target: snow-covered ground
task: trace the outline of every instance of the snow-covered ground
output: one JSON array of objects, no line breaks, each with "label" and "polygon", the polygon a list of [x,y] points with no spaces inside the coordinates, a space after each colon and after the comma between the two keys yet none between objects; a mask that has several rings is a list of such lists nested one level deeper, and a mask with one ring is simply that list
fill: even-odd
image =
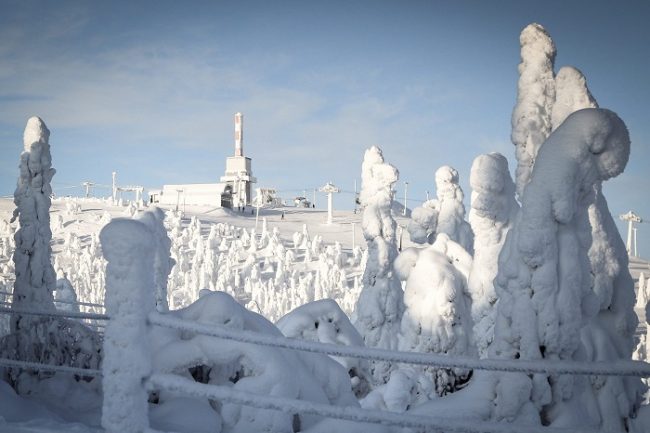
[{"label": "snow-covered ground", "polygon": [[[326,224],[327,212],[319,209],[293,208],[260,209],[259,215],[198,206],[187,206],[182,216],[170,209],[166,209],[168,234],[172,240],[172,256],[176,262],[167,288],[172,309],[182,308],[197,300],[202,289],[220,289],[229,293],[242,304],[274,321],[300,305],[323,298],[334,298],[342,308],[333,324],[337,328],[347,326],[343,344],[363,344],[349,321],[359,291],[366,245],[361,228],[361,214],[350,211],[335,211],[333,224]],[[88,303],[72,306],[83,312],[104,313],[106,264],[99,245],[99,234],[102,228],[115,217],[138,217],[147,207],[137,210],[130,205],[116,206],[106,199],[60,198],[52,201],[51,214],[53,264],[59,277],[55,300]],[[98,394],[76,392],[72,396],[63,384],[46,391],[46,395],[55,395],[66,400],[69,407],[86,407],[83,417],[43,399],[30,402],[34,416],[15,410],[1,411],[0,416],[9,424],[0,426],[0,431],[85,431],[84,424],[98,428],[101,402]],[[14,278],[12,236],[18,225],[8,223],[15,206],[11,199],[0,198],[0,241],[5,253],[0,256],[0,292],[12,292]],[[362,397],[368,392],[367,378],[358,361],[340,360],[357,377],[354,387]],[[4,336],[9,330],[9,318],[3,314],[0,318],[0,331]],[[287,318],[283,321],[294,330],[303,326],[304,320]],[[219,275],[233,271],[238,279],[219,280]],[[85,321],[100,332],[104,330],[102,321]],[[224,265],[207,276],[206,265]],[[1,398],[21,400],[7,389]],[[283,295],[295,297],[282,303],[272,301]],[[322,287],[339,287],[339,291],[324,294]],[[72,304],[58,303],[56,308],[69,311]],[[10,295],[0,294],[0,301],[11,302]],[[328,315],[336,307],[328,306],[320,314]],[[404,229],[403,240],[405,246],[411,245]],[[47,419],[39,421],[31,419],[43,413]],[[75,287],[72,293],[65,296],[65,288]],[[222,263],[226,257],[234,259],[232,263]],[[323,338],[326,325],[317,333]],[[401,214],[395,218],[406,224]],[[245,274],[249,276],[246,280],[238,277]],[[95,402],[88,406],[94,395]]]}]

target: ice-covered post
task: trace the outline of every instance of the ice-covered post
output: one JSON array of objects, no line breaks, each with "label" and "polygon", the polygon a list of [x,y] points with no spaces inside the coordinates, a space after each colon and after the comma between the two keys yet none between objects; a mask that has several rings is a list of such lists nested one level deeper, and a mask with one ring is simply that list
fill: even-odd
[{"label": "ice-covered post", "polygon": [[104,227],[99,235],[103,253],[108,263],[106,270],[106,310],[111,319],[107,324],[104,336],[103,381],[103,392],[102,425],[108,433],[142,433],[148,429],[148,395],[144,385],[144,380],[151,372],[151,363],[147,329],[147,315],[155,309],[153,267],[155,242],[152,233],[142,222],[130,219],[116,218]]},{"label": "ice-covered post", "polygon": [[[32,117],[28,120],[24,133],[24,149],[20,158],[20,173],[14,195],[15,208],[11,222],[19,218],[20,226],[14,237],[16,245],[13,257],[16,279],[14,285],[13,307],[44,310],[55,310],[52,293],[56,285],[56,275],[51,262],[51,249],[50,242],[52,237],[50,226],[51,187],[50,182],[55,172],[51,165],[49,138],[50,133],[43,121],[37,117]],[[11,322],[11,331],[15,332],[22,328],[29,329],[31,320],[26,320],[23,316],[15,315]]]},{"label": "ice-covered post", "polygon": [[406,216],[407,214],[407,196],[408,186],[408,182],[404,182],[404,203],[403,216]]},{"label": "ice-covered post", "polygon": [[328,198],[328,211],[327,224],[332,224],[333,216],[333,193],[339,193],[340,189],[335,186],[329,181],[327,184],[320,188],[320,191],[326,193]]}]

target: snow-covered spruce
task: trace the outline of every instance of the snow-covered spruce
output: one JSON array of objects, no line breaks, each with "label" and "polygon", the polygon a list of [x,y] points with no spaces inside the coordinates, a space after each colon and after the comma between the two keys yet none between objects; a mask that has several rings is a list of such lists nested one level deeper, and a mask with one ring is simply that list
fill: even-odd
[{"label": "snow-covered spruce", "polygon": [[[585,348],[586,358],[591,361],[615,361],[621,359],[630,359],[635,346],[634,335],[637,324],[637,318],[633,308],[634,302],[634,284],[628,270],[628,257],[625,247],[609,210],[599,182],[594,185],[592,201],[588,209],[591,243],[588,253],[593,278],[592,289],[598,299],[598,312],[581,331],[581,339]],[[623,430],[636,413],[640,401],[639,396],[645,391],[642,382],[636,378],[615,378],[593,377],[590,381],[590,396],[597,404],[600,416],[599,426],[606,430]],[[562,67],[556,77],[556,100],[553,107],[552,118],[553,129],[557,128],[570,114],[584,108],[594,108],[598,106],[587,87],[586,80],[580,71],[572,67]]]},{"label": "snow-covered spruce", "polygon": [[[609,210],[600,183],[593,188],[593,201],[588,210],[590,226],[583,231],[591,229],[591,246],[588,252],[593,277],[592,289],[597,299],[597,315],[591,318],[580,334],[585,350],[585,356],[588,361],[614,362],[620,360],[629,360],[635,348],[634,336],[638,322],[637,316],[634,311],[635,299],[634,282],[629,272],[627,250]],[[614,378],[608,377],[591,377],[587,395],[597,403],[600,419],[598,426],[605,431],[624,430],[635,416],[641,401],[641,396],[645,391],[643,383],[639,378],[629,377]]]},{"label": "snow-covered spruce", "polygon": [[143,381],[151,372],[151,351],[146,319],[148,313],[155,310],[154,264],[155,244],[154,236],[144,223],[132,219],[116,218],[103,228],[100,234],[100,239],[104,256],[108,262],[106,274],[106,309],[111,319],[106,326],[104,338],[103,377],[103,393],[102,426],[110,433],[141,433],[149,427],[148,412],[148,395],[144,387]]},{"label": "snow-covered spruce", "polygon": [[[630,144],[627,129],[621,119],[612,111],[597,109],[585,109],[572,114],[549,137],[539,151],[531,179],[526,188],[521,209],[502,249],[495,286],[499,298],[494,339],[488,351],[491,357],[531,359],[584,359],[584,351],[580,331],[598,311],[599,299],[592,289],[591,268],[588,253],[591,230],[588,210],[594,199],[594,188],[604,181],[621,173],[629,158]],[[542,422],[558,426],[596,426],[601,422],[592,405],[588,412],[586,396],[591,390],[584,377],[508,374],[500,375],[496,383],[493,416],[497,419],[536,424]]]},{"label": "snow-covered spruce", "polygon": [[[281,318],[276,325],[285,336],[291,338],[350,346],[363,346],[363,339],[345,314],[333,299],[322,299],[305,304],[293,310]],[[369,391],[369,383],[367,375],[368,367],[367,361],[355,358],[348,358],[332,357],[347,370],[352,382],[352,387],[357,397],[364,397]]]},{"label": "snow-covered spruce", "polygon": [[[24,149],[20,158],[20,173],[14,195],[15,208],[12,221],[18,219],[20,227],[14,235],[15,247],[13,257],[16,278],[14,284],[12,307],[18,310],[55,311],[53,293],[56,288],[56,276],[51,261],[50,198],[52,193],[50,182],[55,172],[51,165],[49,141],[49,131],[41,118],[33,117],[28,120],[24,133]],[[11,320],[10,333],[0,338],[0,356],[24,361],[84,368],[98,368],[101,344],[98,335],[77,321],[41,316],[22,315],[14,314]],[[20,393],[29,394],[42,378],[36,371],[7,370],[6,378]]]},{"label": "snow-covered spruce", "polygon": [[449,166],[442,166],[436,171],[435,176],[436,190],[438,205],[438,219],[436,232],[445,234],[453,241],[461,245],[468,253],[473,254],[473,234],[470,226],[465,219],[465,208],[463,203],[464,195],[459,183],[459,178],[457,170]]},{"label": "snow-covered spruce", "polygon": [[[155,326],[152,330],[154,372],[172,372],[203,383],[232,386],[235,390],[247,391],[260,395],[284,397],[340,406],[359,406],[350,388],[350,379],[345,369],[328,356],[260,346],[214,338],[209,336]],[[210,431],[289,433],[306,430],[318,424],[322,420],[318,416],[257,409],[242,405],[223,402],[218,404],[211,402],[212,416],[205,418],[211,421]],[[236,330],[244,330],[275,336],[282,336],[281,331],[263,317],[247,310],[226,293],[205,291],[197,301],[184,309],[168,312],[171,316],[201,323],[223,326]],[[171,427],[157,424],[157,413],[178,406],[178,397],[167,392],[161,392],[157,403],[152,410],[152,425],[159,428]],[[200,404],[208,403],[206,398]]]},{"label": "snow-covered spruce", "polygon": [[[20,157],[20,173],[14,195],[15,208],[13,215],[12,222],[17,218],[21,226],[15,234],[16,245],[13,258],[16,276],[12,306],[24,309],[54,310],[53,295],[56,285],[56,274],[51,262],[52,250],[50,244],[52,236],[50,225],[50,212],[52,190],[50,183],[55,173],[52,165],[49,142],[50,131],[39,117],[32,117],[28,120],[23,137],[24,149]],[[15,315],[11,327],[12,332],[30,328],[33,318]]]},{"label": "snow-covered spruce", "polygon": [[411,241],[420,244],[433,243],[435,239],[436,230],[438,222],[438,204],[437,200],[428,200],[420,206],[413,209],[407,228],[409,235]]},{"label": "snow-covered spruce", "polygon": [[[399,350],[428,353],[475,356],[475,351],[471,344],[471,327],[470,300],[467,288],[467,276],[471,263],[471,256],[460,246],[443,233],[438,235],[434,244],[421,249],[406,249],[395,261],[395,270],[405,283],[404,299],[405,310],[401,323],[399,342]],[[400,367],[414,384],[409,406],[427,399],[453,392],[462,387],[469,377],[469,371],[461,369],[449,369],[429,367]]]},{"label": "snow-covered spruce", "polygon": [[[353,314],[352,322],[363,337],[366,346],[390,349],[397,349],[397,336],[404,307],[403,302],[403,291],[397,277],[393,272],[392,266],[397,254],[395,233],[396,223],[391,214],[392,200],[392,187],[400,175],[395,167],[385,162],[381,150],[374,145],[365,152],[362,168],[362,184],[359,198],[363,209],[362,220],[362,228],[368,247],[368,256],[363,278],[363,286]],[[386,383],[392,366],[385,362],[371,362],[370,368],[373,381],[377,384]]]},{"label": "snow-covered spruce", "polygon": [[551,118],[552,122],[552,129],[555,130],[570,114],[581,109],[588,108],[598,108],[598,104],[591,94],[587,86],[586,79],[580,70],[571,66],[565,66],[560,69],[555,78],[555,100],[553,105]]},{"label": "snow-covered spruce", "polygon": [[437,198],[433,200],[429,200],[413,210],[411,219],[407,227],[411,241],[422,244],[427,243],[431,244],[435,241],[437,233],[444,233],[451,239],[461,245],[471,254],[473,250],[473,234],[470,226],[465,220],[465,208],[463,202],[464,195],[459,183],[458,171],[449,166],[442,166],[435,173],[436,192]]},{"label": "snow-covered spruce", "polygon": [[506,158],[497,152],[478,156],[473,162],[470,177],[470,184],[472,188],[469,221],[474,234],[474,255],[468,285],[472,300],[471,306],[473,325],[473,337],[479,356],[483,358],[487,355],[487,348],[493,337],[497,297],[493,283],[498,267],[498,257],[509,230],[520,207],[515,199],[515,187],[510,175]]},{"label": "snow-covered spruce", "polygon": [[511,139],[516,148],[517,169],[515,179],[517,196],[521,202],[525,185],[529,182],[534,163],[539,149],[551,132],[551,114],[555,98],[554,64],[556,53],[555,45],[547,32],[541,25],[534,23],[524,28],[520,35],[521,55],[521,62],[518,67],[519,75],[517,101],[512,114],[512,126]]},{"label": "snow-covered spruce", "polygon": [[139,220],[145,224],[152,233],[155,241],[154,258],[154,283],[156,290],[156,304],[158,311],[165,311],[169,310],[167,289],[168,279],[171,270],[175,263],[170,254],[171,242],[164,225],[165,213],[159,208],[155,208],[139,215]]},{"label": "snow-covered spruce", "polygon": [[63,271],[57,271],[57,277],[56,288],[54,294],[54,300],[59,301],[56,306],[58,310],[79,313],[79,306],[77,303],[77,295],[72,285]]}]

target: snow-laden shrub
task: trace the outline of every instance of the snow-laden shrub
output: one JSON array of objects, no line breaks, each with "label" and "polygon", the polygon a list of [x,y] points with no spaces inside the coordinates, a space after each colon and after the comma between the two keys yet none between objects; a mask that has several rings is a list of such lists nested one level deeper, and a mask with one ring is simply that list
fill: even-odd
[{"label": "snow-laden shrub", "polygon": [[56,303],[57,309],[62,311],[79,312],[79,307],[76,303],[77,299],[76,293],[72,285],[63,271],[59,270],[57,273],[57,277],[56,288],[54,294],[55,301],[62,301]]},{"label": "snow-laden shrub", "polygon": [[[396,260],[395,269],[405,283],[404,300],[405,308],[400,327],[399,350],[428,353],[464,355],[476,355],[471,340],[471,328],[470,299],[467,287],[467,274],[471,265],[471,257],[461,246],[452,241],[444,234],[439,234],[434,244],[421,249],[406,249]],[[409,404],[415,403],[418,398],[427,399],[453,392],[461,388],[468,381],[470,372],[465,370],[418,366],[407,368],[409,377],[421,386],[414,388],[414,394]]]},{"label": "snow-laden shrub", "polygon": [[[596,193],[602,182],[621,173],[629,157],[630,146],[627,128],[617,115],[609,110],[585,109],[572,114],[549,137],[539,151],[531,179],[526,187],[521,210],[508,234],[499,259],[499,266],[495,286],[499,298],[494,340],[489,349],[490,357],[533,359],[583,359],[585,352],[581,331],[599,311],[602,302],[592,285],[589,247],[592,230],[588,208],[595,203]],[[586,377],[535,375],[509,373],[500,375],[495,388],[496,395],[493,416],[498,419],[575,426],[598,426],[606,414],[589,403],[595,397]],[[632,407],[624,401],[618,410]],[[621,414],[621,423],[633,413]],[[625,309],[626,302],[622,299],[621,308]],[[628,270],[621,270],[624,278]]]},{"label": "snow-laden shrub", "polygon": [[469,213],[469,219],[474,235],[474,256],[468,284],[472,299],[473,338],[481,358],[487,356],[487,348],[493,338],[497,296],[492,282],[497,274],[499,254],[519,207],[515,199],[515,187],[509,172],[506,158],[496,152],[479,156],[473,161],[470,177],[470,184],[473,190],[471,196],[471,209]]},{"label": "snow-laden shrub", "polygon": [[[322,299],[305,304],[291,311],[276,322],[276,325],[286,337],[319,342],[349,346],[363,347],[363,340],[361,336],[351,323],[349,319],[333,299]],[[350,358],[332,357],[344,367],[352,381],[352,388],[357,397],[363,397],[369,392],[368,372],[368,366],[366,361],[356,358]]]},{"label": "snow-laden shrub", "polygon": [[[155,327],[152,331],[151,340],[154,346],[153,367],[155,372],[172,372],[201,382],[224,386],[261,395],[284,397],[340,406],[359,406],[350,388],[350,379],[345,369],[339,363],[324,355],[299,352],[223,340],[190,332]],[[166,313],[172,316],[205,324],[224,326],[230,329],[251,331],[267,335],[282,336],[281,332],[271,323],[261,316],[248,311],[227,294],[218,292],[204,292],[203,296],[186,308]],[[316,416],[265,410],[223,402],[210,402],[223,424],[215,426],[215,431],[238,432],[290,433],[304,430],[316,425],[321,418]],[[158,404],[163,404],[174,396],[161,391]]]},{"label": "snow-laden shrub", "polygon": [[[363,209],[362,222],[363,231],[368,247],[368,257],[363,277],[363,288],[356,305],[353,317],[353,323],[363,337],[366,346],[388,349],[396,349],[399,325],[403,311],[403,293],[399,280],[393,272],[392,265],[397,255],[397,251],[395,235],[396,223],[391,214],[392,198],[392,187],[398,179],[398,172],[396,168],[385,162],[381,150],[374,146],[365,152],[362,168],[362,184],[359,198]],[[373,380],[378,384],[387,382],[391,368],[390,362],[372,362],[370,367]]]}]

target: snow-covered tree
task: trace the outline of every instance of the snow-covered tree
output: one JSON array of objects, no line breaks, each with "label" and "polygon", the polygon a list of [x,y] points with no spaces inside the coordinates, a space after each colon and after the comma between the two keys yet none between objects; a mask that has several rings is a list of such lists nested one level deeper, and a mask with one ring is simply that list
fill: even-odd
[{"label": "snow-covered tree", "polygon": [[79,312],[79,306],[77,303],[77,298],[75,290],[64,272],[60,270],[57,273],[57,277],[56,288],[54,294],[54,300],[59,301],[56,306],[58,310],[73,312]]},{"label": "snow-covered tree", "polygon": [[521,202],[525,185],[529,182],[533,166],[539,149],[551,132],[551,114],[555,98],[554,64],[556,52],[555,45],[547,32],[541,25],[534,23],[524,28],[520,35],[521,55],[521,62],[519,66],[519,75],[517,101],[512,114],[512,126],[511,139],[516,148],[517,166],[515,180],[517,194]]},{"label": "snow-covered tree", "polygon": [[413,209],[407,228],[409,235],[411,241],[419,244],[432,243],[435,239],[435,234],[438,221],[438,202],[435,200],[428,200],[420,206]]},{"label": "snow-covered tree", "polygon": [[[388,349],[396,349],[399,326],[403,311],[403,293],[398,277],[394,275],[392,265],[397,255],[395,232],[396,223],[391,214],[392,198],[392,187],[398,179],[398,172],[395,167],[385,162],[381,150],[374,145],[365,152],[362,168],[362,182],[360,196],[360,201],[363,208],[362,223],[363,232],[368,246],[368,256],[363,278],[363,287],[353,313],[353,323],[363,337],[366,346]],[[372,378],[377,383],[386,383],[392,366],[386,362],[373,362],[370,367]]]},{"label": "snow-covered tree", "polygon": [[437,199],[429,200],[413,210],[411,218],[407,227],[411,241],[422,244],[427,243],[431,244],[435,241],[437,233],[444,233],[451,239],[461,245],[471,254],[473,250],[473,234],[470,226],[465,219],[465,208],[463,202],[464,195],[459,183],[458,171],[449,166],[442,166],[436,171],[435,178]]},{"label": "snow-covered tree", "polygon": [[[12,220],[18,219],[20,227],[15,234],[15,247],[13,258],[15,265],[15,279],[12,302],[12,308],[28,310],[55,311],[53,294],[56,288],[56,276],[51,260],[51,251],[50,209],[52,192],[50,182],[55,172],[52,167],[49,140],[50,133],[43,121],[36,116],[28,120],[24,133],[24,149],[20,158],[20,173],[14,196],[16,207]],[[58,365],[94,368],[98,366],[101,343],[98,335],[79,322],[50,317],[15,314],[11,322],[10,333],[0,339],[0,357]],[[8,379],[20,393],[29,393],[32,384],[31,375],[38,378],[38,372],[11,370]]]},{"label": "snow-covered tree", "polygon": [[571,66],[565,66],[560,69],[555,78],[555,100],[552,109],[551,122],[554,131],[568,116],[574,112],[584,108],[598,108],[598,104],[591,94],[587,86],[586,79],[580,70]]},{"label": "snow-covered tree", "polygon": [[[401,253],[395,263],[395,268],[401,279],[405,281],[404,301],[405,311],[402,318],[399,345],[400,350],[429,353],[464,355],[475,355],[471,340],[471,320],[470,305],[471,301],[467,287],[467,274],[471,265],[471,256],[460,246],[443,233],[438,235],[434,244],[421,249],[410,248]],[[456,391],[468,380],[469,370],[428,367],[410,367],[409,377],[421,384],[420,389],[414,389],[414,393],[424,398],[430,398]],[[414,395],[411,404],[417,401]]]},{"label": "snow-covered tree", "polygon": [[[589,249],[591,231],[589,208],[595,201],[594,190],[604,181],[621,173],[629,159],[630,144],[627,128],[614,112],[598,109],[585,109],[572,114],[548,138],[538,153],[534,169],[513,228],[509,232],[500,256],[495,286],[499,298],[494,340],[489,349],[489,356],[503,358],[576,360],[582,358],[585,350],[581,337],[581,330],[598,312],[600,300],[592,285]],[[543,422],[558,426],[598,426],[604,413],[586,420],[588,395],[593,391],[584,377],[535,375],[510,373],[499,375],[495,390],[494,418],[531,423]]]},{"label": "snow-covered tree", "polygon": [[[39,117],[32,117],[28,120],[23,137],[24,149],[20,157],[20,174],[14,196],[15,208],[12,221],[18,218],[20,227],[15,236],[16,246],[13,258],[15,265],[16,278],[14,286],[12,307],[24,309],[54,310],[53,295],[56,285],[56,274],[51,262],[51,250],[50,242],[52,237],[49,212],[52,192],[50,182],[55,173],[52,164],[49,142],[50,131]],[[11,328],[12,332],[31,327],[33,317],[14,315]]]},{"label": "snow-covered tree", "polygon": [[170,257],[171,241],[164,226],[165,213],[159,207],[143,213],[138,217],[149,229],[152,232],[155,243],[154,254],[154,284],[156,291],[156,304],[159,311],[167,311],[169,308],[167,290],[168,278],[172,268],[176,262]]},{"label": "snow-covered tree", "polygon": [[473,254],[473,234],[470,226],[465,219],[465,208],[463,203],[464,195],[459,183],[458,172],[453,168],[449,166],[442,166],[436,171],[435,176],[436,190],[438,206],[438,214],[436,232],[448,235],[451,240],[461,245],[468,253]]},{"label": "snow-covered tree", "polygon": [[519,207],[515,199],[515,187],[509,172],[507,159],[497,152],[478,156],[473,162],[470,177],[470,184],[472,188],[469,222],[474,234],[474,256],[468,284],[472,299],[473,336],[479,355],[484,358],[493,336],[497,296],[492,282],[497,274],[499,254]]},{"label": "snow-covered tree", "polygon": [[[598,312],[582,330],[581,337],[588,360],[606,362],[622,359],[630,359],[635,347],[634,336],[637,324],[636,316],[633,312],[634,298],[634,284],[628,271],[628,257],[622,240],[610,213],[599,182],[593,188],[592,202],[589,206],[588,211],[591,234],[591,244],[588,254],[593,278],[592,289],[598,299]],[[638,378],[594,377],[590,379],[592,394],[598,406],[600,413],[599,425],[606,430],[622,430],[629,422],[629,418],[635,414],[643,385]],[[586,80],[580,71],[572,67],[562,67],[556,77],[556,99],[551,117],[554,130],[573,112],[586,108],[598,108],[597,103],[587,87]]]},{"label": "snow-covered tree", "polygon": [[[597,362],[611,362],[630,359],[635,348],[634,336],[638,322],[637,316],[634,312],[635,298],[634,282],[629,272],[627,251],[609,210],[600,185],[596,185],[593,191],[593,201],[588,210],[591,233],[591,246],[588,252],[593,277],[592,282],[592,289],[597,298],[597,313],[582,330],[581,337],[585,350],[587,360]],[[596,424],[605,431],[624,430],[636,413],[644,387],[640,379],[633,377],[590,377],[591,393],[598,406],[600,418]]]}]

